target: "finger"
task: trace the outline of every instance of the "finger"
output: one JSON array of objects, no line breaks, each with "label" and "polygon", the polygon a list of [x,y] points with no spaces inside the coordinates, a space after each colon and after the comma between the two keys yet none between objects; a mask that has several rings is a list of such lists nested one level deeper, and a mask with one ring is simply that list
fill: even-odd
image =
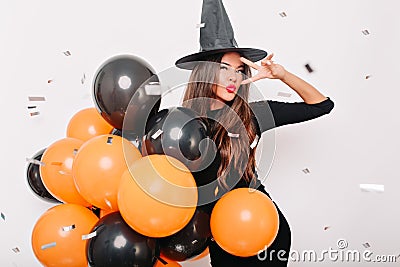
[{"label": "finger", "polygon": [[240,60],[247,65],[257,70],[261,67],[260,66],[249,60],[243,57],[240,57]]},{"label": "finger", "polygon": [[257,74],[257,75],[254,76],[242,81],[241,84],[246,84],[257,81],[258,80],[262,79],[262,78],[261,76]]},{"label": "finger", "polygon": [[243,85],[253,82],[252,79],[253,78],[249,78],[244,80],[241,82],[241,85]]}]

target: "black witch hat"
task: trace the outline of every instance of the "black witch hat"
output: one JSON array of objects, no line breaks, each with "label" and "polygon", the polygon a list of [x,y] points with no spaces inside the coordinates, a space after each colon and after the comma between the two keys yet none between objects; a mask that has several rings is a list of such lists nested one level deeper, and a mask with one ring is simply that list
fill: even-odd
[{"label": "black witch hat", "polygon": [[196,64],[189,64],[199,61],[206,61],[209,56],[221,53],[232,52],[236,52],[240,54],[244,57],[254,62],[260,60],[266,56],[267,52],[263,50],[252,48],[239,48],[235,40],[233,30],[228,16],[223,5],[222,0],[203,0],[200,34],[200,52],[186,56],[176,61],[176,66],[185,69],[192,69]]}]

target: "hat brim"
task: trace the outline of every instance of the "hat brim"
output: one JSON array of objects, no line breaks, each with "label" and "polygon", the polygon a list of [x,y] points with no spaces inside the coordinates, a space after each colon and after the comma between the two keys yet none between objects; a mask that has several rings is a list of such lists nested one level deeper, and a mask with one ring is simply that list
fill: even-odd
[{"label": "hat brim", "polygon": [[178,68],[191,70],[196,66],[197,62],[203,61],[207,61],[208,57],[216,54],[223,53],[232,52],[236,52],[240,54],[244,57],[251,61],[255,62],[261,60],[267,56],[267,52],[263,50],[259,49],[251,48],[237,48],[233,47],[231,48],[216,49],[207,51],[203,51],[186,56],[176,61],[175,64]]}]

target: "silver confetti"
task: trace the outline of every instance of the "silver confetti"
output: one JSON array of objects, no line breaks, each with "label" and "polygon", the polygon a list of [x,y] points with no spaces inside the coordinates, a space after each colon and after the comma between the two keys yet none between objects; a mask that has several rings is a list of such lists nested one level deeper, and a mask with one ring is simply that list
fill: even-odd
[{"label": "silver confetti", "polygon": [[307,168],[306,168],[302,170],[305,174],[309,174],[310,172],[311,171]]},{"label": "silver confetti", "polygon": [[370,246],[368,242],[367,242],[363,244],[364,248],[369,248]]},{"label": "silver confetti", "polygon": [[113,140],[113,137],[108,137],[107,140],[107,144],[112,144]]},{"label": "silver confetti", "polygon": [[45,97],[41,96],[28,96],[28,100],[31,101],[46,101]]},{"label": "silver confetti", "polygon": [[228,136],[232,138],[239,138],[240,134],[234,133],[232,133],[228,132]]},{"label": "silver confetti", "polygon": [[16,247],[12,249],[14,253],[19,253],[20,251],[18,247]]},{"label": "silver confetti", "polygon": [[84,73],[83,76],[81,79],[81,84],[84,84],[86,79],[86,77]]},{"label": "silver confetti", "polygon": [[254,140],[250,146],[251,149],[254,149],[257,145],[259,140],[259,136],[257,134]]},{"label": "silver confetti", "polygon": [[6,218],[5,215],[1,212],[1,217],[5,222]]},{"label": "silver confetti", "polygon": [[156,139],[164,132],[160,129],[159,129],[151,136],[152,139]]},{"label": "silver confetti", "polygon": [[65,51],[62,53],[66,56],[71,56],[71,55],[70,51]]},{"label": "silver confetti", "polygon": [[150,83],[145,85],[145,93],[148,95],[161,95],[162,93],[162,89],[161,85],[157,82],[152,82]]},{"label": "silver confetti", "polygon": [[290,93],[280,92],[278,92],[278,96],[286,97],[290,97],[292,95]]},{"label": "silver confetti", "polygon": [[371,75],[367,75],[366,74],[365,79],[367,79],[371,78]]},{"label": "silver confetti", "polygon": [[97,232],[95,231],[91,233],[86,235],[82,235],[82,240],[85,240],[90,239],[96,236],[97,234]]},{"label": "silver confetti", "polygon": [[56,242],[51,242],[53,243],[49,243],[41,246],[42,251],[43,250],[54,247],[56,246]]},{"label": "silver confetti", "polygon": [[278,14],[282,17],[287,17],[287,14],[285,12],[281,12]]},{"label": "silver confetti", "polygon": [[376,184],[359,184],[361,191],[366,192],[375,192],[380,193],[384,192],[384,185]]},{"label": "silver confetti", "polygon": [[35,116],[40,115],[40,112],[36,111],[37,112],[32,112],[31,111],[30,116]]},{"label": "silver confetti", "polygon": [[361,31],[363,32],[362,33],[365,35],[369,35],[371,33],[366,29]]},{"label": "silver confetti", "polygon": [[26,158],[26,160],[29,164],[30,163],[37,165],[44,166],[45,164],[45,163],[35,159],[30,158]]},{"label": "silver confetti", "polygon": [[73,225],[62,227],[62,230],[66,232],[69,231],[73,230],[74,228],[75,230],[75,226],[73,223]]},{"label": "silver confetti", "polygon": [[205,23],[198,23],[200,24],[196,24],[196,28],[201,28],[205,27]]}]

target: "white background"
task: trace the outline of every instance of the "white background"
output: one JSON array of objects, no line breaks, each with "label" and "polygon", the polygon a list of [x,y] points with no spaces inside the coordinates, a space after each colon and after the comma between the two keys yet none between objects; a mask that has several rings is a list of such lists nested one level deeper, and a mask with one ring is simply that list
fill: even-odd
[{"label": "white background", "polygon": [[[374,255],[399,255],[400,222],[399,195],[399,113],[396,105],[400,96],[398,78],[400,74],[400,21],[398,17],[399,3],[395,0],[345,0],[327,1],[315,0],[247,1],[225,0],[225,6],[234,27],[236,39],[241,47],[258,47],[274,53],[276,61],[314,85],[335,102],[335,109],[327,116],[300,124],[281,127],[275,131],[277,146],[274,163],[265,182],[266,187],[289,221],[292,231],[292,249],[321,251],[337,247],[336,243],[339,238],[347,239],[349,249],[363,251],[367,241]],[[66,127],[70,118],[81,109],[94,106],[92,99],[92,86],[94,72],[107,59],[118,54],[132,54],[142,57],[159,72],[171,67],[178,58],[199,51],[197,23],[200,23],[201,0],[139,1],[135,0],[95,1],[43,1],[1,0],[0,5],[0,27],[1,153],[0,211],[6,216],[6,221],[0,219],[0,266],[41,266],[33,254],[30,243],[31,233],[36,221],[52,204],[43,201],[32,193],[26,181],[26,159],[55,141],[65,137]],[[301,100],[291,90],[278,81],[263,81],[256,84],[269,99],[292,102]],[[37,103],[40,116],[30,117],[28,96],[46,96],[46,102]],[[382,184],[385,190],[381,193],[360,191],[360,184]],[[208,266],[209,257],[182,266]],[[310,262],[292,262],[290,266],[311,266]],[[357,266],[362,264],[335,262],[336,265]],[[278,92],[292,93],[292,97],[279,97]],[[309,74],[304,66],[308,63],[315,71]],[[312,266],[333,263],[328,260]],[[64,56],[63,51],[71,51],[71,56]],[[396,266],[393,262],[378,266]],[[303,172],[304,167],[310,169],[309,175]],[[280,17],[279,12],[285,12],[288,17]],[[16,247],[21,250],[18,254],[11,250]],[[363,35],[362,30],[368,30],[371,34]],[[268,171],[261,164],[262,173]],[[87,78],[82,85],[83,74]]]}]

